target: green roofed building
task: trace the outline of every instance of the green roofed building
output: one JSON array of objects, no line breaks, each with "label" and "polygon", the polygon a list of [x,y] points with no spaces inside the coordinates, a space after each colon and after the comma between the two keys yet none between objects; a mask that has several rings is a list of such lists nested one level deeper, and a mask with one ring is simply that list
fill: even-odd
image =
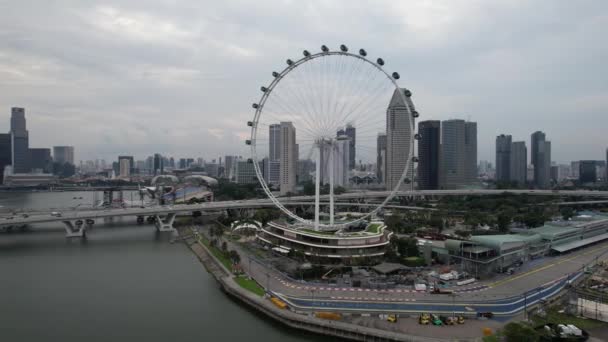
[{"label": "green roofed building", "polygon": [[469,240],[446,240],[445,245],[451,264],[461,264],[463,270],[480,277],[496,272],[503,272],[514,266],[522,264],[529,260],[551,253],[557,254],[566,252],[608,239],[608,217],[597,214],[589,214],[576,217],[572,221],[551,223],[539,228],[535,228],[521,231],[517,234],[472,236]]}]

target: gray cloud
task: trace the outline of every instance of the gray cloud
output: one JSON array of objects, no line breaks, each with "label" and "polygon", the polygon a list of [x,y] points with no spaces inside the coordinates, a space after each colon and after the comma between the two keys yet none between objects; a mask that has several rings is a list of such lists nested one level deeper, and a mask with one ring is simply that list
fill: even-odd
[{"label": "gray cloud", "polygon": [[608,28],[608,5],[600,1],[557,2],[553,1],[369,1],[184,1],[150,0],[145,2],[56,0],[51,2],[25,1],[0,3],[0,130],[7,131],[10,106],[26,106],[32,146],[76,145],[78,159],[113,158],[118,154],[133,153],[139,159],[155,152],[211,159],[227,153],[248,154],[242,142],[246,129],[245,122],[251,118],[250,103],[259,99],[259,86],[270,81],[270,72],[283,66],[286,58],[299,56],[302,49],[317,50],[322,43],[336,48],[341,42],[354,47],[365,47],[373,56],[380,55],[387,60],[388,69],[401,72],[401,84],[411,89],[423,119],[469,118],[478,122],[480,159],[494,159],[494,137],[502,132],[512,134],[516,140],[527,140],[534,130],[544,130],[553,144],[554,160],[601,159],[608,140],[604,132],[608,122],[608,77],[604,63],[608,55],[608,48],[600,38]]}]

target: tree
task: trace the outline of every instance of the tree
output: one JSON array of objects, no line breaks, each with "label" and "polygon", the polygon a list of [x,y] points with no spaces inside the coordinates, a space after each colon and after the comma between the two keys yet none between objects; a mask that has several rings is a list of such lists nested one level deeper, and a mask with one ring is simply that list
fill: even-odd
[{"label": "tree", "polygon": [[561,215],[564,220],[568,220],[572,218],[573,217],[575,213],[573,208],[571,207],[563,207],[560,211]]},{"label": "tree", "polygon": [[507,342],[534,342],[539,341],[540,338],[539,335],[533,328],[526,324],[521,323],[511,322],[504,326],[503,333]]},{"label": "tree", "polygon": [[510,223],[511,223],[511,217],[508,213],[500,211],[497,217],[497,224],[498,228],[501,233],[505,233],[508,232],[508,228]]},{"label": "tree", "polygon": [[230,250],[229,252],[229,256],[231,260],[232,260],[234,264],[238,264],[241,260],[241,258],[238,252],[234,250]]}]

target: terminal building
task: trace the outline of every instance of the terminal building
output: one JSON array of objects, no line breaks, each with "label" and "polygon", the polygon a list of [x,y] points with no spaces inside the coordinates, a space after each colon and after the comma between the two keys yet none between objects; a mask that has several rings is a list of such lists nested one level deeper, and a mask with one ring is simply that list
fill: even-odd
[{"label": "terminal building", "polygon": [[452,264],[460,264],[463,270],[478,277],[484,277],[496,272],[504,272],[515,266],[520,265],[532,259],[546,255],[564,253],[608,239],[608,216],[588,213],[574,218],[570,221],[564,222],[554,222],[538,228],[522,230],[516,234],[500,235],[483,235],[473,236],[468,240],[446,240],[444,247],[432,246],[433,255],[439,260]]},{"label": "terminal building", "polygon": [[292,225],[282,222],[271,222],[259,231],[257,238],[263,245],[267,245],[280,252],[287,253],[292,251],[302,253],[308,257],[318,258],[317,260],[329,263],[341,263],[348,264],[358,258],[379,258],[384,255],[393,233],[387,230],[382,221],[373,221],[360,229],[347,231],[343,229],[330,231],[316,231],[307,226]]}]

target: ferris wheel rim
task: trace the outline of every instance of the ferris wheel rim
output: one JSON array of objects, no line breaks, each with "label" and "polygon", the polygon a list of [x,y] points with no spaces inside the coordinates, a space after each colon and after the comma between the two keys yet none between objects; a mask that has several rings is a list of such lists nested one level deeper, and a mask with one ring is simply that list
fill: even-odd
[{"label": "ferris wheel rim", "polygon": [[356,58],[374,67],[383,74],[392,84],[394,88],[407,108],[409,119],[410,136],[409,141],[410,145],[405,167],[397,183],[390,191],[387,197],[377,206],[372,210],[360,217],[351,221],[331,225],[319,223],[319,227],[328,228],[340,228],[360,222],[376,214],[389,202],[394,198],[407,177],[408,171],[413,164],[415,135],[415,119],[413,114],[415,110],[410,105],[395,78],[381,67],[385,64],[379,57],[378,61],[383,64],[376,63],[365,57],[368,56],[354,54],[347,51],[330,51],[328,50],[312,54],[305,52],[304,57],[294,61],[287,59],[287,66],[279,73],[273,73],[274,78],[268,87],[262,87],[263,94],[257,104],[254,104],[255,112],[251,126],[250,149],[255,172],[259,182],[267,196],[273,203],[278,208],[284,213],[297,221],[306,225],[314,225],[314,222],[303,218],[294,213],[285,206],[277,197],[273,195],[261,172],[258,160],[256,147],[258,122],[262,113],[267,100],[275,88],[284,77],[301,65],[315,59],[332,56],[344,56]]}]

